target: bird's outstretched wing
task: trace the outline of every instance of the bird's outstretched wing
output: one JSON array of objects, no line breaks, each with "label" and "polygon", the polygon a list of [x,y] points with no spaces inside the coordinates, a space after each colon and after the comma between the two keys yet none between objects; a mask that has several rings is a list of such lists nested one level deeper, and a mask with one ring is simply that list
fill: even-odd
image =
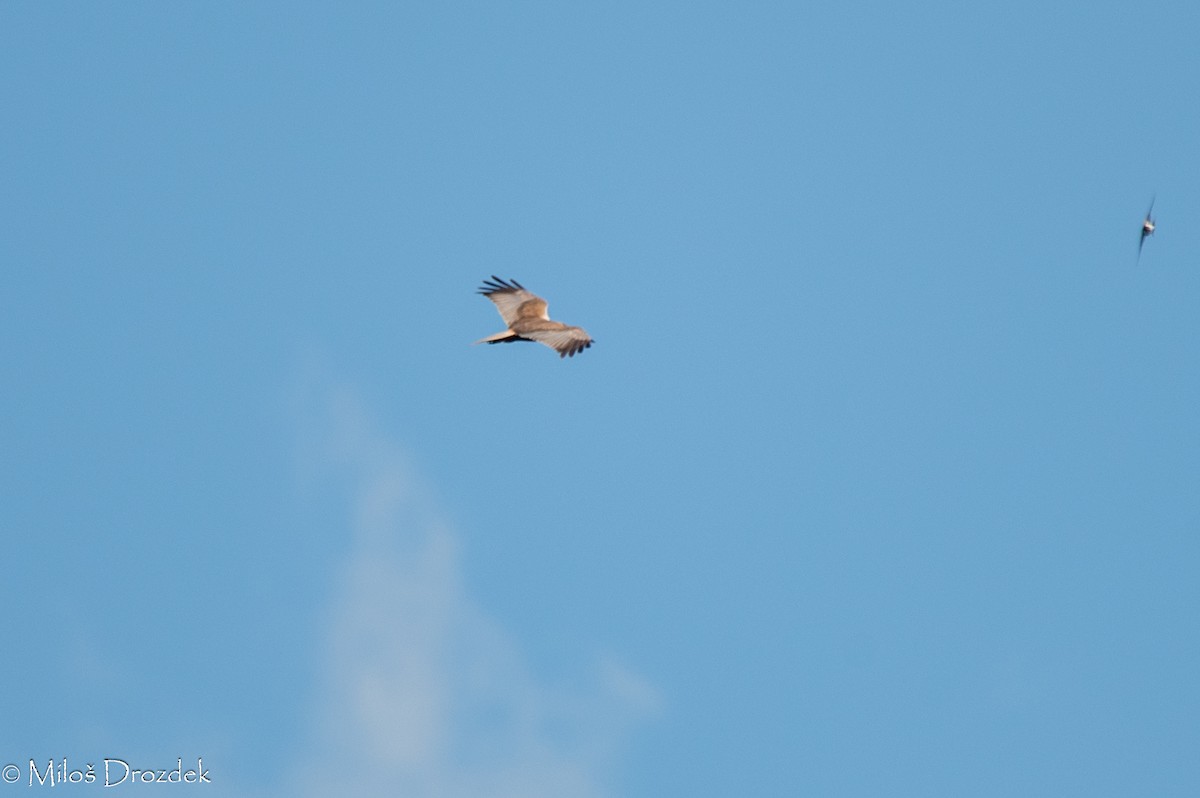
[{"label": "bird's outstretched wing", "polygon": [[547,303],[541,298],[528,291],[515,280],[506,281],[493,275],[491,280],[485,280],[478,292],[493,302],[505,323],[511,327],[519,318],[538,318],[549,320]]},{"label": "bird's outstretched wing", "polygon": [[528,319],[519,321],[511,328],[523,338],[541,343],[557,351],[561,357],[573,356],[592,345],[593,339],[580,327],[567,325],[559,322],[540,319]]}]

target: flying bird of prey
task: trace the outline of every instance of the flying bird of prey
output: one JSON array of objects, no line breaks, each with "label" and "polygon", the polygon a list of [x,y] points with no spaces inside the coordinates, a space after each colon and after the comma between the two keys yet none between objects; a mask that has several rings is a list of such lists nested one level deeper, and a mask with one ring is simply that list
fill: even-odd
[{"label": "flying bird of prey", "polygon": [[485,280],[478,292],[485,296],[495,304],[508,329],[475,342],[493,344],[517,341],[532,341],[544,344],[558,352],[560,357],[573,356],[592,345],[593,339],[581,328],[550,320],[546,301],[530,292],[515,280],[505,281],[493,275],[491,280]]},{"label": "flying bird of prey", "polygon": [[1156,224],[1151,215],[1154,203],[1154,199],[1152,196],[1152,201],[1142,224],[1140,236],[1138,257],[1140,262],[1141,251],[1146,238],[1154,234],[1156,228]]}]

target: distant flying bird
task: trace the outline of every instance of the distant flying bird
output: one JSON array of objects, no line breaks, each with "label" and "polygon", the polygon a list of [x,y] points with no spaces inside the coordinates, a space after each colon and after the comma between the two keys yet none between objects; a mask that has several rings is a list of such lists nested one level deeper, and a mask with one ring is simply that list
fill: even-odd
[{"label": "distant flying bird", "polygon": [[485,296],[495,304],[508,329],[475,342],[492,344],[519,341],[532,341],[544,344],[558,352],[560,357],[573,356],[592,345],[593,339],[581,328],[550,320],[546,301],[528,291],[515,280],[505,281],[493,275],[491,280],[485,280],[478,292]]},{"label": "distant flying bird", "polygon": [[1140,261],[1140,255],[1146,238],[1154,234],[1156,228],[1156,224],[1151,215],[1154,203],[1154,199],[1152,196],[1152,201],[1142,224],[1140,237],[1138,257]]}]

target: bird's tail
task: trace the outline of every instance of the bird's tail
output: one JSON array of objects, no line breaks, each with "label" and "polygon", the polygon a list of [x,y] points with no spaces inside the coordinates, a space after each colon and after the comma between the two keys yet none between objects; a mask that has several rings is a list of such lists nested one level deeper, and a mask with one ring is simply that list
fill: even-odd
[{"label": "bird's tail", "polygon": [[493,344],[500,343],[504,343],[521,340],[526,340],[510,330],[504,331],[472,342],[476,345],[482,343]]}]

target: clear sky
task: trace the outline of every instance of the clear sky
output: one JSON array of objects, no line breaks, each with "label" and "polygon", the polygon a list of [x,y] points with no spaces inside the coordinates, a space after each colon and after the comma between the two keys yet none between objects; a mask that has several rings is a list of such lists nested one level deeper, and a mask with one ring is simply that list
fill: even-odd
[{"label": "clear sky", "polygon": [[[217,795],[294,796],[1187,796],[1200,794],[1200,5],[1194,3],[847,3],[5,3],[0,6],[0,593],[0,767],[68,758],[71,769],[111,758],[154,770],[203,757]],[[535,344],[471,347],[502,324],[476,288],[490,274],[519,280],[598,342],[571,360]],[[1153,196],[1160,229],[1137,258],[1138,226]]]}]

